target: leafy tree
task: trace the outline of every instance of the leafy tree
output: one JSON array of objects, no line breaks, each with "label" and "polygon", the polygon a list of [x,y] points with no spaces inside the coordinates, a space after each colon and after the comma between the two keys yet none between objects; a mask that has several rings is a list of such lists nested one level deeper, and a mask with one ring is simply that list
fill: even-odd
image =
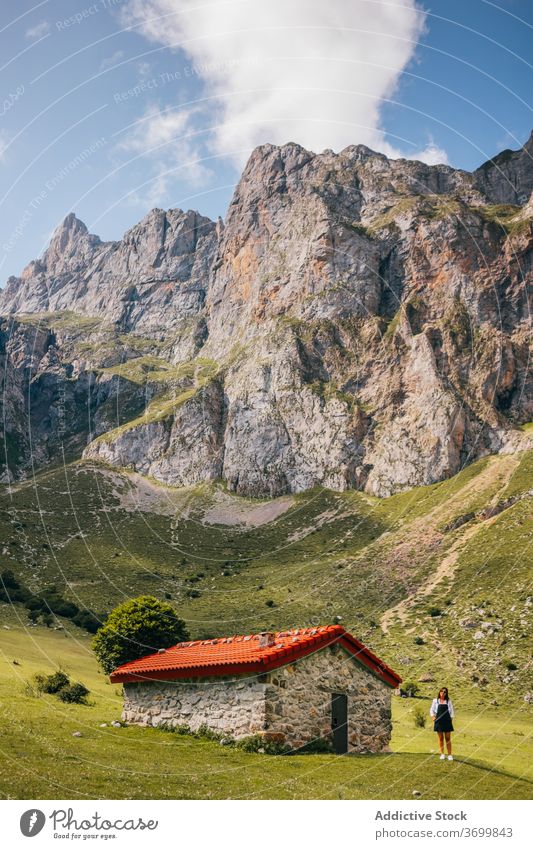
[{"label": "leafy tree", "polygon": [[111,612],[106,622],[98,631],[93,641],[93,649],[104,672],[109,673],[118,666],[124,663],[154,652],[161,648],[168,648],[177,643],[188,639],[188,633],[184,622],[177,615],[172,606],[151,596],[142,596],[119,605]]}]

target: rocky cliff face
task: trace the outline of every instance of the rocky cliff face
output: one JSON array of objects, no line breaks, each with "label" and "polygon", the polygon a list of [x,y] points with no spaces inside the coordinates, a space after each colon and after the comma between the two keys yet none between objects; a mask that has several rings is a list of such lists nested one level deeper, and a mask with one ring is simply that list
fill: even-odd
[{"label": "rocky cliff face", "polygon": [[217,225],[195,212],[190,211],[154,209],[138,224],[126,233],[120,242],[102,243],[98,237],[88,233],[86,226],[72,214],[67,217],[54,235],[42,259],[30,263],[19,278],[10,278],[2,295],[2,312],[17,313],[47,313],[67,310],[86,315],[103,317],[123,332],[135,332],[157,337],[172,334],[179,358],[193,357],[205,339],[205,327],[202,315],[208,281],[217,244]]},{"label": "rocky cliff face", "polygon": [[[501,154],[472,174],[446,167],[386,158],[362,146],[316,155],[296,145],[262,146],[253,153],[238,184],[224,226],[192,212],[154,210],[119,242],[103,243],[72,215],[60,226],[42,259],[30,264],[19,278],[11,278],[0,298],[0,311],[6,315],[2,340],[6,386],[12,386],[4,415],[10,449],[4,475],[26,474],[31,457],[42,466],[67,442],[70,454],[89,456],[134,469],[179,486],[221,478],[237,493],[271,496],[320,484],[337,489],[357,487],[378,495],[446,478],[483,453],[520,448],[526,438],[518,428],[533,418],[529,303],[532,272],[532,139],[520,150]],[[55,411],[69,400],[68,426],[59,434]]]}]

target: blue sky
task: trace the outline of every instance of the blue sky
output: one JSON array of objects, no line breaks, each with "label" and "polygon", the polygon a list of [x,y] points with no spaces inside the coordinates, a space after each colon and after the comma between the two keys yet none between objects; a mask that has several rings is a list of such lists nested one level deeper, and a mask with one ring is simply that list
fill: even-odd
[{"label": "blue sky", "polygon": [[436,0],[432,3],[398,0],[272,0],[267,5],[253,0],[46,0],[38,2],[3,3],[0,15],[2,101],[0,109],[0,285],[42,252],[54,227],[72,210],[104,239],[118,238],[153,206],[194,208],[213,218],[224,215],[242,164],[256,143],[295,141],[317,151],[361,142],[392,155],[414,156],[472,170],[503,147],[517,148],[526,141],[532,127],[533,4],[528,0]]}]

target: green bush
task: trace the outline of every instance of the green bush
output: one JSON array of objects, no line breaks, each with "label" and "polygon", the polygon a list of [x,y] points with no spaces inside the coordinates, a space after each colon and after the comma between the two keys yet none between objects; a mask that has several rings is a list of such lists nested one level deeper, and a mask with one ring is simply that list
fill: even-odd
[{"label": "green bush", "polygon": [[67,618],[72,618],[79,613],[79,609],[77,605],[72,602],[67,601],[58,595],[53,594],[51,595],[43,595],[43,607],[50,610],[54,614]]},{"label": "green bush", "polygon": [[262,753],[272,755],[288,754],[291,750],[288,746],[278,741],[268,739],[258,734],[243,738],[236,742],[236,747],[248,753]]},{"label": "green bush", "polygon": [[414,697],[418,694],[420,689],[418,684],[416,682],[407,680],[403,682],[400,686],[400,694],[409,697]]},{"label": "green bush", "polygon": [[425,728],[427,719],[426,714],[423,708],[419,705],[414,708],[413,713],[413,719],[415,727]]},{"label": "green bush", "polygon": [[414,643],[416,645],[424,645],[425,642],[423,638],[419,636],[417,636],[416,638],[415,636]]},{"label": "green bush", "polygon": [[189,638],[185,624],[177,615],[172,606],[151,596],[141,596],[118,605],[112,612],[105,623],[98,631],[93,640],[93,650],[104,672],[109,673],[120,665],[156,651],[161,648],[168,648]]},{"label": "green bush", "polygon": [[65,686],[58,691],[57,695],[60,700],[66,703],[87,704],[86,698],[89,693],[90,692],[86,686],[79,682]]},{"label": "green bush", "polygon": [[55,585],[50,586],[38,594],[34,594],[24,585],[16,579],[12,570],[4,570],[0,575],[0,601],[11,603],[17,602],[21,603],[30,611],[29,616],[30,621],[36,622],[41,618],[44,624],[49,627],[52,623],[51,614],[72,619],[75,624],[94,634],[98,629],[104,620],[89,610],[80,611],[76,604],[63,598],[60,592]]},{"label": "green bush", "polygon": [[4,570],[0,573],[0,583],[6,588],[18,588],[20,585],[15,576],[12,570],[8,569]]},{"label": "green bush", "polygon": [[73,623],[92,634],[96,634],[98,630],[105,621],[105,616],[101,616],[99,617],[90,610],[83,610],[77,613],[72,618]]},{"label": "green bush", "polygon": [[38,691],[49,694],[55,694],[71,683],[67,674],[60,670],[47,676],[37,674],[34,677],[35,684]]},{"label": "green bush", "polygon": [[431,617],[438,617],[442,615],[442,611],[441,608],[437,607],[430,607],[429,611],[428,612]]},{"label": "green bush", "polygon": [[197,738],[212,741],[218,741],[225,735],[210,728],[204,724],[199,727],[194,733],[193,731],[193,736]]}]

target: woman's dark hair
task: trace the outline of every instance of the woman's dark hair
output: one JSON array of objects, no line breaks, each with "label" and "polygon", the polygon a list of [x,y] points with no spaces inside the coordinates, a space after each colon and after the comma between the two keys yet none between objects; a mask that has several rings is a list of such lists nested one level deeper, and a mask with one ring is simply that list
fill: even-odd
[{"label": "woman's dark hair", "polygon": [[445,691],[445,701],[449,702],[449,697],[448,688],[446,687],[441,687],[439,690],[437,697],[437,699],[440,699],[440,696],[441,692]]}]

